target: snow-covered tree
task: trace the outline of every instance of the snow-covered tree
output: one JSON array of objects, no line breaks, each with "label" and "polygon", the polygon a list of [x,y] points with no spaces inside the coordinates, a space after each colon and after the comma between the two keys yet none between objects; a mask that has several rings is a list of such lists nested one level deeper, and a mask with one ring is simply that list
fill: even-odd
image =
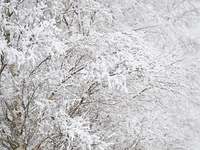
[{"label": "snow-covered tree", "polygon": [[1,149],[81,149],[138,149],[193,149],[193,145],[199,139],[200,123],[198,119],[200,114],[199,107],[199,77],[200,72],[199,59],[199,43],[195,28],[199,25],[199,2],[194,0],[172,0],[164,1],[130,0],[126,1],[110,0],[106,1],[86,0],[38,0],[34,1],[26,0],[20,1],[16,0],[0,1],[0,34],[0,59],[1,63],[0,70],[0,143]]},{"label": "snow-covered tree", "polygon": [[[69,1],[70,5],[65,7],[64,2],[60,1],[35,2],[31,1],[13,1],[5,2],[1,1],[1,49],[1,125],[1,148],[14,149],[38,149],[44,147],[64,149],[68,149],[74,147],[79,147],[90,148],[94,142],[97,144],[101,143],[97,136],[90,133],[88,120],[81,117],[71,118],[69,114],[70,110],[69,105],[73,106],[76,101],[83,97],[77,91],[83,83],[78,83],[79,81],[74,76],[82,70],[88,61],[81,62],[88,58],[82,53],[78,52],[78,46],[75,41],[70,41],[68,36],[62,37],[62,29],[58,28],[57,16],[63,12],[67,14],[67,7],[69,7],[69,12],[74,11],[78,11],[77,2]],[[76,28],[78,23],[76,22],[72,25]],[[60,9],[62,5],[64,8]]]}]

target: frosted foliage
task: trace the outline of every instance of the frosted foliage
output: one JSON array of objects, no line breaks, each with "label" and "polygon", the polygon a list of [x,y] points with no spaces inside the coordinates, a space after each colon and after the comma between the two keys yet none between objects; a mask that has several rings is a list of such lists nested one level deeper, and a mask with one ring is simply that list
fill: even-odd
[{"label": "frosted foliage", "polygon": [[200,3],[196,0],[162,0],[158,1],[138,0],[110,0],[104,1],[98,0],[21,0],[6,0],[0,2],[0,116],[0,149],[5,150],[15,149],[20,150],[47,150],[133,150],[166,150],[170,149],[197,150],[200,137],[200,83],[199,77],[200,73],[199,30],[200,25],[199,14]]}]

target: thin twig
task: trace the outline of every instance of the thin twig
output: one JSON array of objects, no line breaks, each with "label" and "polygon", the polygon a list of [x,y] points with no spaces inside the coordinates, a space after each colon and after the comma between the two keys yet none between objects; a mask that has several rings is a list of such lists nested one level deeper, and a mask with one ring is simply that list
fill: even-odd
[{"label": "thin twig", "polygon": [[40,64],[36,66],[34,70],[32,70],[29,76],[31,76],[36,70],[36,69],[40,67],[43,63],[51,58],[51,55],[48,56],[48,57],[43,60]]},{"label": "thin twig", "polygon": [[151,88],[152,87],[147,87],[149,88],[146,88],[139,92],[137,95],[133,96],[133,99],[145,92],[147,90]]},{"label": "thin twig", "polygon": [[[74,75],[83,69],[84,69],[84,66],[83,66],[79,68],[75,71],[70,74],[66,79],[61,82],[62,83],[66,82],[66,81],[72,77]],[[59,85],[60,85],[60,84],[59,83]]]},{"label": "thin twig", "polygon": [[138,28],[132,30],[136,31],[148,28],[153,27],[160,26],[158,25],[152,25],[150,26],[149,26]]}]

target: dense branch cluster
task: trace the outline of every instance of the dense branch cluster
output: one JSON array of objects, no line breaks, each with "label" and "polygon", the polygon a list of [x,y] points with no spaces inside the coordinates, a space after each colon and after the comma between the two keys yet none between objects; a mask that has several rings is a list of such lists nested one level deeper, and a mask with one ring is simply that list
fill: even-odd
[{"label": "dense branch cluster", "polygon": [[200,3],[196,0],[150,0],[129,0],[125,1],[115,0],[101,1],[97,0],[0,0],[0,149],[4,150],[56,150],[76,149],[89,150],[117,150],[128,149],[141,150],[194,149],[196,143],[200,142],[200,123],[199,119],[200,113],[200,84],[199,80],[200,70],[200,58],[198,30],[200,21],[199,14]]}]

